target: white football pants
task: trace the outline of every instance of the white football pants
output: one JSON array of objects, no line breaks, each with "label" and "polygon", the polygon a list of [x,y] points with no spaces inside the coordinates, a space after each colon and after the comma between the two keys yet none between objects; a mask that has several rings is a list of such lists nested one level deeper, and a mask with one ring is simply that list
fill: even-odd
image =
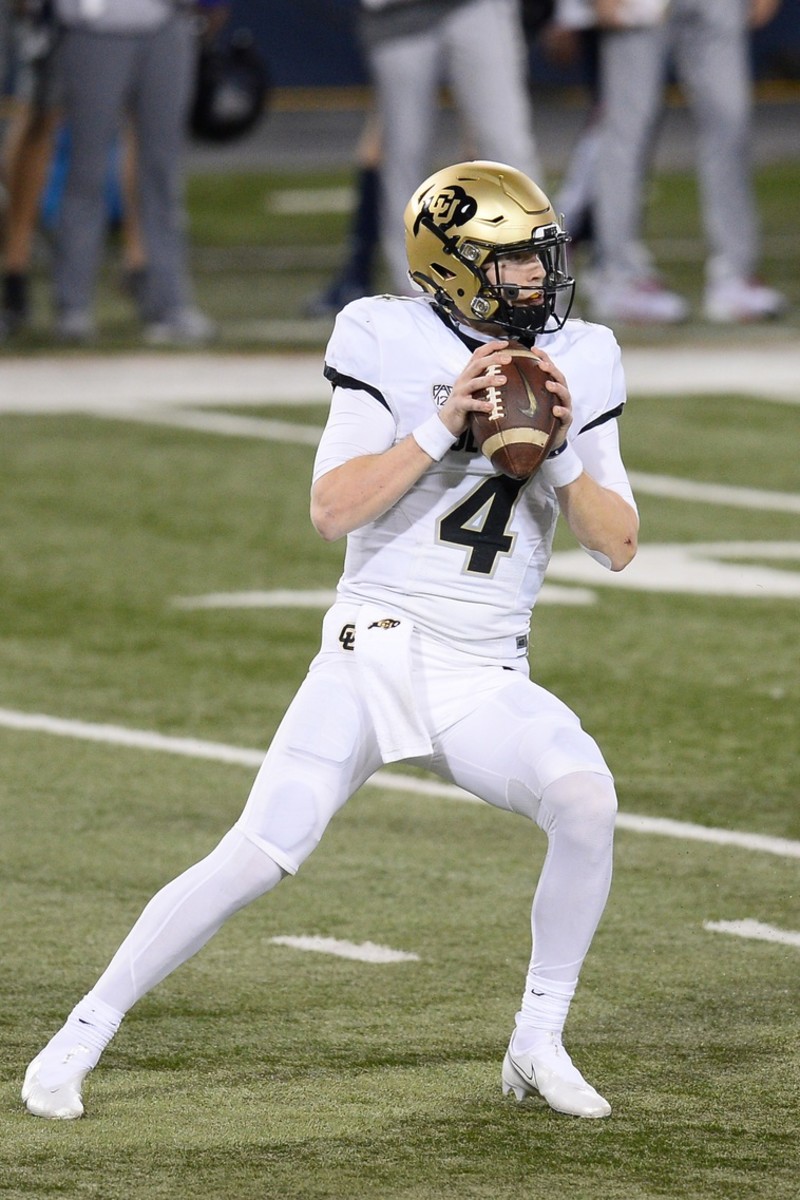
[{"label": "white football pants", "polygon": [[[532,975],[571,992],[605,904],[610,883],[616,799],[610,773],[595,743],[582,729],[572,710],[520,673],[492,665],[456,670],[436,662],[424,668],[419,704],[430,724],[434,751],[429,759],[415,761],[497,806],[534,819],[548,836],[548,850],[534,899]],[[151,900],[94,988],[92,994],[122,1013],[201,947],[231,914],[276,885],[286,873],[296,871],[318,842],[332,816],[382,763],[366,697],[361,694],[352,654],[321,652],[286,714],[255,781],[241,818],[210,855],[167,885]],[[468,711],[448,725],[459,708]]]}]

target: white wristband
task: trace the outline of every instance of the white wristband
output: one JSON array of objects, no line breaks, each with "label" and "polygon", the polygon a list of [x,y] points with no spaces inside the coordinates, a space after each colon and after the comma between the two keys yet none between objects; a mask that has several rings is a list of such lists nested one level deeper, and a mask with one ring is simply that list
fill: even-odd
[{"label": "white wristband", "polygon": [[546,459],[539,469],[544,481],[554,488],[563,487],[575,481],[583,471],[583,463],[575,450],[571,445],[567,445],[566,449],[555,457]]},{"label": "white wristband", "polygon": [[435,461],[440,461],[457,440],[437,414],[435,413],[412,431],[412,436],[422,450]]}]

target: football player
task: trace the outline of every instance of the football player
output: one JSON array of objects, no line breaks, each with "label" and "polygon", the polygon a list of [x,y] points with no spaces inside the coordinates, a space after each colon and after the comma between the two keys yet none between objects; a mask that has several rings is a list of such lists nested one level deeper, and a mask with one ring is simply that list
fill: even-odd
[{"label": "football player", "polygon": [[[567,319],[574,284],[565,261],[567,236],[542,190],[516,169],[492,162],[468,162],[440,170],[417,189],[404,214],[410,275],[422,290],[418,296],[356,299],[339,314],[327,351],[325,374],[333,386],[330,415],[315,458],[311,519],[323,539],[348,538],[336,602],[324,618],[321,649],[281,723],[238,821],[209,855],[153,897],[97,983],[28,1068],[22,1094],[30,1113],[68,1119],[83,1114],[82,1083],[132,1004],[203,945],[231,914],[297,870],[318,843],[331,817],[382,764],[403,759],[425,767],[495,806],[528,817],[544,831],[549,844],[532,905],[533,952],[502,1072],[502,1090],[521,1099],[538,1093],[558,1112],[591,1118],[608,1116],[610,1106],[573,1064],[561,1040],[568,1010],[610,887],[616,796],[611,773],[596,743],[566,704],[530,679],[527,650],[531,612],[543,583],[559,512],[584,548],[609,570],[622,570],[636,553],[638,517],[620,454],[617,424],[626,398],[619,349],[609,329]],[[532,346],[549,378],[559,429],[548,460],[525,482],[498,474],[470,438],[470,413],[491,408],[483,394],[489,371],[496,386],[504,384],[510,338]]]}]

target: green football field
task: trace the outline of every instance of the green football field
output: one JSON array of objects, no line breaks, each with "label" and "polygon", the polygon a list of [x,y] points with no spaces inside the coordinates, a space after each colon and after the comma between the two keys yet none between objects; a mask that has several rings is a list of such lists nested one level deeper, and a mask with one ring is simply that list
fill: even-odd
[{"label": "green football field", "polygon": [[[748,373],[712,392],[633,390],[623,424],[624,456],[640,487],[642,554],[614,588],[593,563],[581,574],[568,536],[558,536],[550,596],[535,613],[531,657],[534,677],[573,706],[602,745],[617,778],[621,810],[614,885],[564,1037],[580,1068],[614,1105],[609,1121],[581,1121],[501,1098],[499,1070],[529,959],[529,905],[545,846],[539,830],[397,767],[362,790],[335,820],[320,848],[297,876],[232,920],[206,948],[135,1007],[86,1086],[87,1118],[61,1124],[24,1114],[18,1092],[25,1066],[95,979],[153,890],[213,847],[241,810],[258,760],[317,647],[323,594],[335,587],[343,548],[317,539],[306,515],[314,432],[325,419],[318,393],[289,404],[294,371],[317,371],[322,343],[262,363],[273,401],[206,400],[203,414],[250,418],[252,425],[179,428],[159,405],[112,420],[109,413],[36,412],[24,381],[42,343],[32,333],[19,359],[0,360],[0,563],[0,749],[3,765],[0,1195],[5,1198],[403,1200],[797,1200],[800,983],[800,773],[798,766],[800,543],[800,394],[795,317],[767,331],[692,329],[655,338],[621,331],[624,350],[670,349],[679,361],[750,350]],[[224,280],[201,273],[206,303],[227,321],[231,350],[249,308],[276,317],[320,283],[341,249],[342,223],[319,227],[320,250],[299,248],[315,268],[292,275],[263,249],[262,272],[235,262],[231,180],[200,180],[192,193],[200,263],[225,263]],[[790,247],[798,171],[760,178],[777,246]],[[302,950],[281,940],[317,937],[403,952],[386,963]],[[685,188],[667,177],[656,217],[665,248],[679,226]],[[52,362],[51,394],[61,397],[93,360],[77,353]],[[131,332],[106,285],[107,349],[131,349]],[[278,186],[251,180],[241,194],[239,234],[246,243],[259,235],[250,189]],[[776,253],[773,266],[797,296],[797,247]],[[781,353],[798,380],[772,395],[768,368]],[[209,391],[202,360],[186,356],[186,390]],[[102,360],[113,395],[115,367],[135,380],[136,355]],[[230,221],[227,248],[211,234],[217,207]]]}]

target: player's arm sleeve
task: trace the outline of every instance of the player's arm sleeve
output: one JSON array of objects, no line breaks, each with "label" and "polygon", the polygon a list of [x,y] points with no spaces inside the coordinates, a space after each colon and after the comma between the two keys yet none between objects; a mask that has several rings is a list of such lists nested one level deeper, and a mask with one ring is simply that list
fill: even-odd
[{"label": "player's arm sleeve", "polygon": [[389,401],[382,389],[382,340],[376,324],[374,301],[367,299],[349,304],[338,314],[326,352],[324,373],[333,390],[328,419],[317,450],[313,473],[314,480],[355,457],[385,452],[394,444],[397,434],[397,421]]},{"label": "player's arm sleeve", "polygon": [[[619,435],[619,419],[624,410],[626,401],[626,390],[619,348],[615,342],[609,390],[602,408],[578,431],[573,443],[587,473],[603,488],[615,493],[639,515],[629,478],[622,460]],[[583,546],[584,551],[604,567],[610,570],[612,565],[608,557],[601,552]]]},{"label": "player's arm sleeve", "polygon": [[331,470],[356,457],[384,452],[394,444],[396,436],[396,422],[389,408],[378,402],[373,393],[354,386],[335,385],[333,391],[330,413],[318,446],[313,471],[314,482]]},{"label": "player's arm sleeve", "polygon": [[585,469],[599,485],[618,494],[638,512],[630,481],[621,457],[618,421],[615,417],[582,431],[576,438],[574,444]]},{"label": "player's arm sleeve", "polygon": [[[602,488],[615,493],[632,508],[638,518],[638,511],[628,477],[620,454],[618,425],[615,417],[583,432],[575,441],[576,449],[586,471]],[[592,549],[581,543],[586,553],[606,569],[612,570],[612,563],[608,556],[601,551]]]},{"label": "player's arm sleeve", "polygon": [[619,346],[610,331],[605,331],[611,346],[605,351],[611,355],[608,389],[602,404],[574,436],[573,444],[587,472],[601,486],[617,493],[636,510],[636,506],[630,482],[621,457],[618,422],[624,411],[626,403],[626,385]]}]

